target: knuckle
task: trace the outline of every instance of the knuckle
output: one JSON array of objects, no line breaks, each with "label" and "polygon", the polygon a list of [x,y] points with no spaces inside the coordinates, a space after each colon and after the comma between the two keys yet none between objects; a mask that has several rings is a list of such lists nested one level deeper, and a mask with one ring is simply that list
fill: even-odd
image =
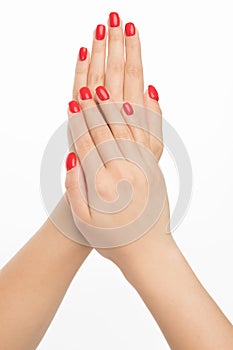
[{"label": "knuckle", "polygon": [[134,36],[130,38],[132,40],[127,40],[126,45],[127,49],[132,50],[134,50],[136,54],[140,53],[141,48],[140,47],[141,45],[140,44],[139,37],[138,36]]},{"label": "knuckle", "polygon": [[108,67],[110,72],[114,74],[118,74],[123,72],[124,70],[124,63],[122,62],[123,63],[119,62],[111,62],[113,63],[109,63]]},{"label": "knuckle", "polygon": [[134,173],[130,172],[128,172],[126,176],[127,181],[131,184],[134,185],[136,185],[138,181],[138,179],[135,175]]},{"label": "knuckle", "polygon": [[126,127],[127,126],[121,125],[116,125],[115,128],[115,132],[116,138],[130,140],[131,138],[130,134]]},{"label": "knuckle", "polygon": [[76,66],[75,70],[75,74],[78,75],[82,75],[87,74],[87,68],[82,65],[79,64],[79,62]]},{"label": "knuckle", "polygon": [[121,42],[123,43],[123,36],[121,30],[117,31],[119,30],[114,30],[109,32],[109,37],[110,41]]},{"label": "knuckle", "polygon": [[155,155],[159,158],[160,158],[163,152],[164,148],[164,146],[162,142],[158,140],[157,140],[153,142],[155,143],[154,144],[153,148]]},{"label": "knuckle", "polygon": [[124,167],[124,169],[121,168],[116,171],[116,176],[118,180],[124,180],[131,184],[131,185],[135,185],[136,184],[138,180],[136,175],[132,169],[127,167]]},{"label": "knuckle", "polygon": [[164,148],[164,146],[160,141],[157,146],[157,151],[160,156],[162,155]]},{"label": "knuckle", "polygon": [[142,73],[142,67],[138,65],[134,64],[127,64],[126,67],[126,72],[128,76],[134,78],[138,78]]},{"label": "knuckle", "polygon": [[101,143],[101,141],[105,141],[109,139],[110,139],[110,135],[109,130],[105,127],[99,127],[101,128],[94,129],[92,133],[94,138],[96,139],[98,143]]},{"label": "knuckle", "polygon": [[145,148],[143,149],[148,149],[148,142],[146,138],[144,137],[139,138],[138,136],[138,140],[135,141],[137,142]]},{"label": "knuckle", "polygon": [[97,180],[96,184],[96,188],[97,192],[103,199],[108,201],[113,199],[113,193],[115,188],[110,179],[102,178],[98,180]]},{"label": "knuckle", "polygon": [[96,185],[97,191],[98,192],[100,196],[105,198],[108,194],[109,190],[108,191],[108,186],[105,185],[107,184],[102,181],[98,181]]},{"label": "knuckle", "polygon": [[68,192],[70,192],[77,189],[78,187],[78,182],[76,177],[67,177],[65,181],[65,187]]},{"label": "knuckle", "polygon": [[95,40],[93,44],[92,55],[93,58],[93,55],[97,54],[101,54],[104,53],[105,49],[105,40]]},{"label": "knuckle", "polygon": [[104,80],[104,75],[102,73],[98,72],[90,72],[89,77],[89,79],[88,79],[90,83],[90,85],[100,85]]},{"label": "knuckle", "polygon": [[91,150],[93,148],[93,144],[91,139],[92,138],[84,136],[86,137],[84,137],[78,142],[77,146],[77,150],[82,150],[84,152]]},{"label": "knuckle", "polygon": [[132,131],[134,138],[135,142],[140,144],[141,145],[146,149],[148,148],[148,138],[144,131],[144,130],[141,129],[137,127],[132,127]]}]

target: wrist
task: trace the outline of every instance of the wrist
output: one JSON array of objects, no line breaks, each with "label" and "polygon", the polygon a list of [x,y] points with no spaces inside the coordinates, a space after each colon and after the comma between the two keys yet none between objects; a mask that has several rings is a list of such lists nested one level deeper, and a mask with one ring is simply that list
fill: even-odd
[{"label": "wrist", "polygon": [[150,233],[149,232],[148,237],[143,237],[144,242],[136,241],[134,249],[127,250],[119,256],[119,254],[114,260],[115,263],[120,269],[124,275],[128,282],[135,286],[136,285],[141,283],[142,279],[147,278],[148,280],[153,273],[154,278],[160,278],[160,274],[166,273],[166,269],[168,265],[172,264],[172,261],[177,259],[181,254],[171,234],[164,233],[157,236]]},{"label": "wrist", "polygon": [[42,226],[40,230],[41,234],[46,236],[47,244],[52,247],[55,254],[68,264],[68,263],[79,268],[91,251],[92,249],[91,247],[85,246],[78,243],[65,236],[54,224],[50,219],[47,219],[43,226]]}]

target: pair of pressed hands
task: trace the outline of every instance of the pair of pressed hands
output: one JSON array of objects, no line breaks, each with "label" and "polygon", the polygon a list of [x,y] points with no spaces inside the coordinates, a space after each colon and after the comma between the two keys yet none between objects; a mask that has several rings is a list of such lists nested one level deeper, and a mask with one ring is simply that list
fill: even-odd
[{"label": "pair of pressed hands", "polygon": [[[177,247],[171,235],[167,234],[169,219],[169,209],[166,195],[164,205],[159,218],[147,234],[130,244],[121,247],[98,249],[99,253],[115,262],[120,268],[129,282],[135,287],[159,325],[172,349],[199,350],[228,350],[233,349],[233,335],[232,326],[198,281]],[[0,272],[0,347],[5,350],[23,350],[36,348],[53,318],[72,279],[92,249],[72,241],[59,232],[58,228],[48,219],[38,232]],[[115,12],[109,15],[108,30],[108,49],[107,62],[105,66],[106,38],[105,28],[102,24],[95,29],[91,57],[86,49],[80,49],[76,70],[73,92],[73,100],[69,105],[69,118],[81,120],[98,104],[101,109],[119,107],[110,102],[119,102],[122,109],[118,109],[118,117],[136,117],[134,113],[135,105],[141,105],[161,116],[157,92],[151,85],[144,94],[143,74],[138,33],[132,23],[127,24],[124,35],[119,17]],[[140,128],[134,128],[125,123],[116,125],[106,124],[94,129],[88,127],[82,138],[74,143],[78,154],[72,153],[67,158],[67,173],[66,184],[68,198],[73,210],[78,216],[94,226],[105,225],[109,227],[109,222],[104,223],[104,217],[94,212],[88,204],[88,191],[81,194],[79,190],[80,184],[77,175],[78,169],[84,184],[88,185],[88,168],[82,167],[82,163],[90,150],[96,150],[98,144],[104,140],[111,140],[117,143],[121,138],[129,140],[135,146],[134,141],[148,149],[154,154],[155,160],[159,160],[162,153],[162,142]],[[124,159],[108,162],[99,175],[98,192],[107,200],[114,200],[117,193],[114,193],[116,182],[123,177],[131,183],[135,194],[132,212],[127,213],[134,216],[141,204],[142,194],[147,186],[135,167]],[[126,222],[119,216],[113,226],[120,222]],[[103,113],[107,121],[108,114],[106,109]],[[80,198],[84,193],[87,203]],[[148,173],[153,174],[153,165]],[[121,149],[122,156],[126,149]]]},{"label": "pair of pressed hands", "polygon": [[[108,25],[108,53],[106,61],[106,40],[105,29],[104,25],[98,25],[94,34],[91,58],[86,48],[81,48],[79,53],[73,90],[73,99],[69,104],[69,118],[73,118],[73,123],[70,123],[73,136],[74,147],[78,157],[73,152],[68,155],[66,163],[68,172],[66,179],[66,186],[68,198],[75,215],[85,222],[94,227],[113,228],[124,225],[135,219],[142,209],[148,194],[148,186],[153,187],[152,182],[161,180],[158,163],[163,151],[162,134],[162,113],[158,102],[159,98],[157,90],[150,84],[145,92],[139,35],[133,23],[126,23],[124,34],[119,16],[115,13],[110,13]],[[138,242],[112,249],[98,249],[99,253],[120,265],[124,256],[132,254],[137,256],[143,243],[144,248],[151,246],[151,240],[157,240],[167,232],[169,225],[169,210],[167,198],[163,192],[164,198],[161,208],[160,218],[147,234]],[[116,185],[123,178],[132,185],[134,197],[129,209],[114,215],[102,214],[92,209],[93,203],[91,196],[95,191],[106,201],[117,200]],[[142,161],[141,167],[146,170],[147,180],[135,166],[127,160],[132,154]],[[140,146],[154,154],[154,160],[148,165]],[[112,161],[106,162],[106,157],[119,158]],[[102,167],[101,171],[97,173],[97,166]],[[129,141],[123,145],[122,140]],[[80,135],[76,129],[81,129]],[[154,197],[159,194],[154,191]],[[79,173],[79,182],[78,180],[77,169]],[[98,148],[101,143],[103,148]],[[97,175],[95,180],[93,173]],[[96,186],[93,190],[93,182]]]}]

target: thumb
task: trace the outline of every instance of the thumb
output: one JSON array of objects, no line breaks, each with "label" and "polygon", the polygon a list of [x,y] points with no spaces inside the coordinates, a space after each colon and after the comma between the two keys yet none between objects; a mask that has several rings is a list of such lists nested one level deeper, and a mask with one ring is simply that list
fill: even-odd
[{"label": "thumb", "polygon": [[66,189],[68,198],[71,208],[73,212],[76,216],[86,217],[86,215],[89,215],[89,209],[88,205],[87,196],[85,176],[79,160],[77,156],[74,152],[70,152],[66,159],[66,171],[67,169],[65,184]]}]

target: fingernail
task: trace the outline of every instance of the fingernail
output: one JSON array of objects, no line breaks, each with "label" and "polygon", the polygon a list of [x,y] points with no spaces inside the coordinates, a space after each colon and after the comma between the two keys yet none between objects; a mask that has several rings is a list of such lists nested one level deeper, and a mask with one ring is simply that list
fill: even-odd
[{"label": "fingernail", "polygon": [[110,27],[118,27],[120,24],[120,18],[117,12],[111,12],[109,16],[109,23]]},{"label": "fingernail", "polygon": [[159,96],[157,91],[154,86],[150,85],[148,87],[148,91],[149,97],[157,101],[159,101]]},{"label": "fingernail", "polygon": [[98,26],[97,24],[96,31],[96,39],[99,40],[103,40],[105,37],[106,29],[104,25],[100,24]]},{"label": "fingernail", "polygon": [[134,112],[133,108],[130,103],[126,102],[123,104],[123,109],[126,114],[128,115],[132,115]]},{"label": "fingernail", "polygon": [[87,48],[83,47],[81,47],[79,51],[79,57],[80,61],[82,61],[86,60],[87,56]]},{"label": "fingernail", "polygon": [[96,93],[99,98],[101,101],[105,101],[109,99],[110,97],[108,92],[105,88],[104,86],[98,86],[96,89]]},{"label": "fingernail", "polygon": [[91,92],[88,87],[82,87],[79,91],[81,99],[83,100],[87,100],[92,98],[92,96]]},{"label": "fingernail", "polygon": [[131,22],[127,23],[125,26],[125,30],[126,36],[131,36],[135,35],[136,32],[135,25]]},{"label": "fingernail", "polygon": [[75,167],[77,162],[77,158],[75,153],[74,152],[70,152],[72,153],[69,153],[66,159],[66,167],[67,171],[68,171]]},{"label": "fingernail", "polygon": [[69,104],[69,109],[71,113],[77,113],[81,111],[79,110],[81,110],[79,105],[77,101],[73,100],[74,101],[70,101]]}]

